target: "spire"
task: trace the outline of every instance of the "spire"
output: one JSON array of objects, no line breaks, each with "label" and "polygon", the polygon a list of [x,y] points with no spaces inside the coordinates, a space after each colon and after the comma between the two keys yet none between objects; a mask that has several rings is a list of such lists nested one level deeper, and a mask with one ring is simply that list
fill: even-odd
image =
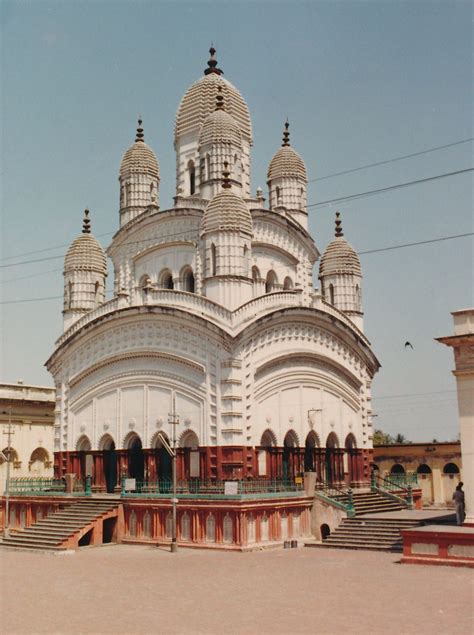
[{"label": "spire", "polygon": [[335,230],[335,234],[336,238],[341,237],[343,236],[342,223],[340,219],[340,213],[336,211]]},{"label": "spire", "polygon": [[140,142],[138,141],[144,142],[144,131],[142,125],[142,120],[139,116],[138,121],[138,123],[135,142]]},{"label": "spire", "polygon": [[217,111],[220,110],[224,110],[224,98],[222,94],[222,87],[220,86],[219,85],[218,90],[216,97],[216,106],[215,110]]},{"label": "spire", "polygon": [[289,139],[290,135],[289,130],[289,125],[288,118],[285,123],[285,129],[283,133],[282,147],[289,147],[290,145]]},{"label": "spire", "polygon": [[229,180],[230,174],[230,173],[228,169],[229,164],[226,160],[224,163],[223,177],[222,186],[223,189],[230,189],[231,187],[230,178]]},{"label": "spire", "polygon": [[210,59],[208,61],[208,66],[209,67],[204,70],[204,74],[207,75],[214,73],[214,74],[221,75],[224,73],[221,69],[217,68],[217,61],[215,58],[216,49],[211,45],[211,47],[209,50],[210,55]]},{"label": "spire", "polygon": [[84,213],[83,226],[82,233],[85,234],[90,234],[91,232],[91,227],[90,229],[91,222],[89,218],[89,213],[90,213],[88,209],[85,209]]}]

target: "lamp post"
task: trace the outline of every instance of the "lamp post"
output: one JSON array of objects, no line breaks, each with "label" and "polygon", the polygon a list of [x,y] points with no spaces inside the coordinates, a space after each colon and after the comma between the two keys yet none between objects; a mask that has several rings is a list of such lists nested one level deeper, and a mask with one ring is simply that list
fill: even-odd
[{"label": "lamp post", "polygon": [[178,549],[177,542],[177,511],[176,507],[177,503],[177,477],[176,470],[177,466],[176,447],[176,427],[179,423],[179,415],[176,414],[175,409],[175,400],[173,396],[173,407],[171,412],[168,417],[168,421],[172,428],[172,505],[172,530],[171,553],[176,553]]},{"label": "lamp post", "polygon": [[9,420],[7,429],[2,432],[8,436],[7,444],[7,468],[5,488],[5,517],[4,537],[10,537],[9,516],[9,497],[10,475],[10,465],[12,453],[11,442],[11,436],[15,433],[11,421],[11,406],[9,409]]}]

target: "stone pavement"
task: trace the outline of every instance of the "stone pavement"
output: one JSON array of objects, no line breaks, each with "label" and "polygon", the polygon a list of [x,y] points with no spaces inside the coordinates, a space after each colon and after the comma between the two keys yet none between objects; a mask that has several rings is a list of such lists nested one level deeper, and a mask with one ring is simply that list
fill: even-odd
[{"label": "stone pavement", "polygon": [[153,547],[112,545],[98,548],[84,548],[71,555],[58,555],[0,551],[1,582],[0,609],[2,635],[42,633],[75,635],[95,633],[158,634],[276,634],[321,633],[334,635],[360,633],[379,635],[473,634],[473,571],[465,568],[397,565],[400,555],[394,554],[344,550],[282,549],[245,553],[181,550],[176,555]]}]

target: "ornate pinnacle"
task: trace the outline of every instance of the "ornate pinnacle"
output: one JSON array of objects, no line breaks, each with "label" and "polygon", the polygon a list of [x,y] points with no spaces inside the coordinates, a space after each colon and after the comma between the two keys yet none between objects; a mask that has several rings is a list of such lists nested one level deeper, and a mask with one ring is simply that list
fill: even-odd
[{"label": "ornate pinnacle", "polygon": [[290,146],[290,142],[289,140],[290,136],[289,129],[289,125],[288,118],[285,123],[285,129],[283,133],[283,138],[282,147],[288,147]]},{"label": "ornate pinnacle", "polygon": [[218,90],[216,97],[216,111],[219,110],[224,110],[224,98],[222,94],[222,87],[220,86],[219,85]]},{"label": "ornate pinnacle", "polygon": [[138,125],[136,133],[136,137],[135,142],[140,142],[138,141],[144,142],[144,131],[142,125],[142,119],[138,117]]},{"label": "ornate pinnacle", "polygon": [[229,164],[226,160],[224,163],[223,177],[222,186],[223,189],[230,189],[231,187],[230,178],[229,180],[230,175],[230,171],[228,169]]},{"label": "ornate pinnacle", "polygon": [[336,211],[335,230],[335,236],[338,237],[343,237],[342,222],[340,219],[340,213]]},{"label": "ornate pinnacle", "polygon": [[84,213],[83,226],[82,233],[85,234],[90,234],[91,232],[91,222],[89,218],[89,213],[90,213],[88,209],[85,209]]},{"label": "ornate pinnacle", "polygon": [[217,61],[215,58],[216,49],[211,45],[211,47],[209,50],[210,55],[210,59],[208,61],[208,66],[209,67],[204,70],[204,74],[207,75],[214,73],[220,75],[224,73],[221,69],[217,68]]}]

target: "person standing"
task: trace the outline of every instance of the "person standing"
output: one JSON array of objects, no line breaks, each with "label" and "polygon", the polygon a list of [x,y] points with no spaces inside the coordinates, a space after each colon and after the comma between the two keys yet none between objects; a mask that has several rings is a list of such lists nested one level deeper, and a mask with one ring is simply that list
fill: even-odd
[{"label": "person standing", "polygon": [[452,497],[455,503],[456,513],[456,519],[457,525],[462,525],[464,521],[465,515],[465,497],[463,489],[462,491],[463,483],[464,482],[460,482],[456,487],[455,491]]}]

